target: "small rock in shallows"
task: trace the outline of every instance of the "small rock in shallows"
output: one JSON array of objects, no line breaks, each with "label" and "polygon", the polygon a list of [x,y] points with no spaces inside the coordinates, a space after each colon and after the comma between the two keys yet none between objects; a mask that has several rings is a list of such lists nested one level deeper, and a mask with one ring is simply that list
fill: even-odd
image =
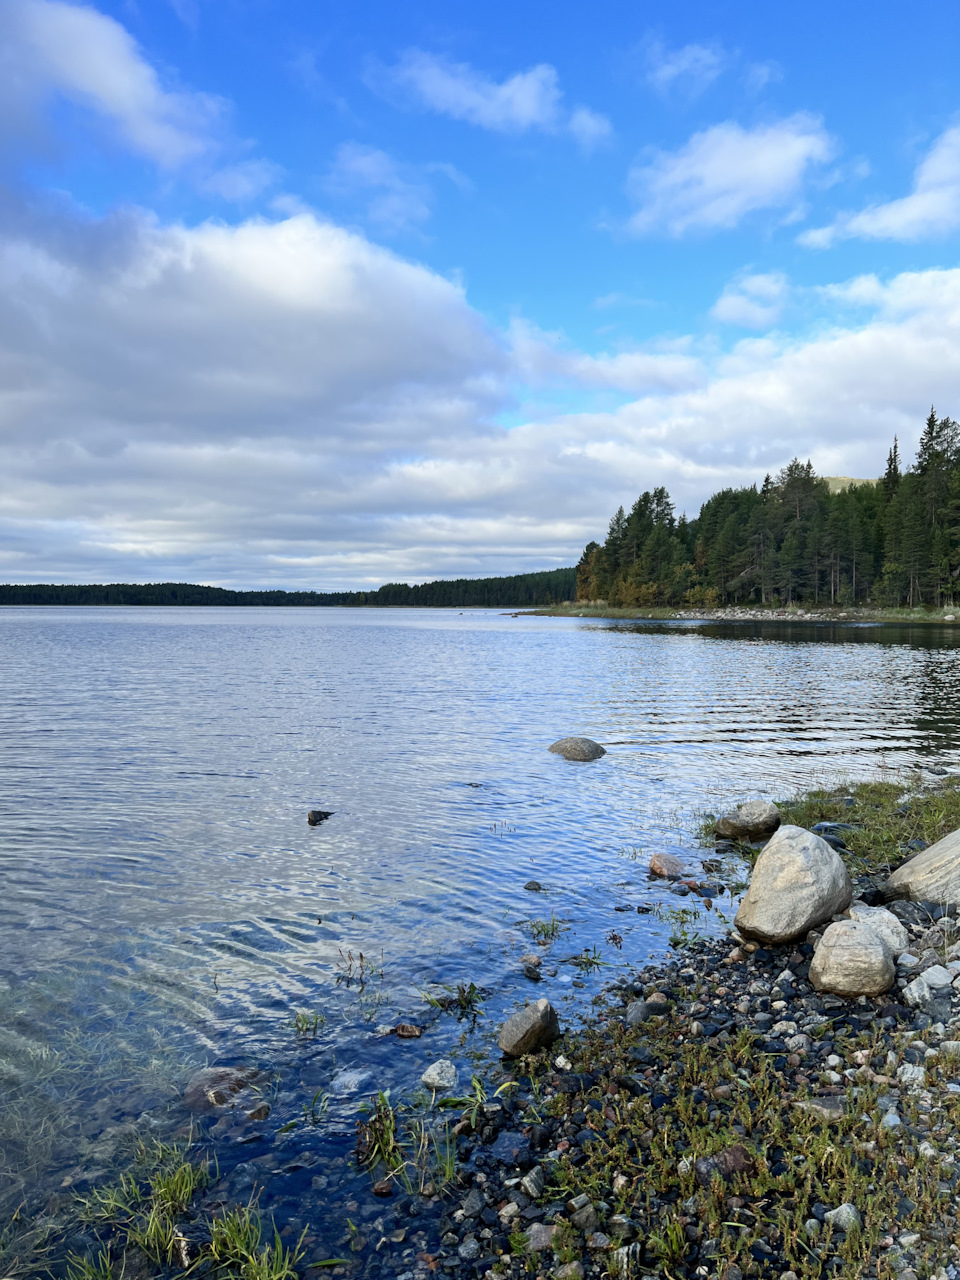
[{"label": "small rock in shallows", "polygon": [[437,1092],[449,1092],[457,1088],[458,1080],[458,1071],[453,1062],[447,1059],[442,1059],[430,1065],[421,1076],[421,1083],[426,1087]]},{"label": "small rock in shallows", "polygon": [[596,760],[606,754],[605,749],[598,743],[588,738],[572,736],[560,739],[552,744],[548,749],[552,753],[558,754],[571,761],[586,762]]},{"label": "small rock in shallows", "polygon": [[664,878],[678,877],[684,874],[684,864],[680,858],[666,853],[656,853],[651,856],[649,867],[649,875]]}]

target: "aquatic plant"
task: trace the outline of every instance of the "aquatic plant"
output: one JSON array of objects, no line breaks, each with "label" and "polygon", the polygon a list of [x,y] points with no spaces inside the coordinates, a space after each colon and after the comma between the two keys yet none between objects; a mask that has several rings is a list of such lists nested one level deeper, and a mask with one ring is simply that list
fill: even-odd
[{"label": "aquatic plant", "polygon": [[326,1016],[316,1011],[297,1011],[289,1024],[298,1035],[316,1037],[319,1029],[326,1024]]},{"label": "aquatic plant", "polygon": [[242,1280],[297,1280],[296,1266],[303,1255],[303,1243],[306,1227],[293,1248],[285,1248],[274,1225],[273,1241],[264,1245],[262,1241],[263,1228],[261,1219],[252,1202],[212,1218],[210,1225],[211,1238],[207,1254],[213,1264],[215,1274]]},{"label": "aquatic plant", "polygon": [[567,931],[570,927],[567,921],[557,916],[555,912],[551,912],[550,919],[534,919],[529,922],[530,931],[534,939],[538,942],[544,943],[556,940],[562,933]]},{"label": "aquatic plant", "polygon": [[456,988],[444,985],[441,990],[448,994],[437,994],[436,990],[423,989],[419,992],[424,1002],[434,1008],[446,1011],[457,1011],[459,1020],[468,1016],[474,1019],[483,1015],[483,1009],[480,1003],[484,993],[472,981],[468,984],[459,981]]},{"label": "aquatic plant", "polygon": [[601,967],[609,967],[609,962],[603,960],[597,946],[586,948],[580,953],[571,958],[571,962],[584,972],[588,972]]}]

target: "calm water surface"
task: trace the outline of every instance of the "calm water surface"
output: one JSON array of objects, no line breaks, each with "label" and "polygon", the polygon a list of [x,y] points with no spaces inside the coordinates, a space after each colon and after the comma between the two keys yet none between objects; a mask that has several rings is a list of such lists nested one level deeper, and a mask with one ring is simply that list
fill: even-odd
[{"label": "calm water surface", "polygon": [[[634,907],[679,901],[646,880],[645,861],[654,850],[680,852],[697,868],[696,812],[750,796],[778,796],[816,783],[910,768],[960,766],[960,638],[957,628],[622,622],[515,617],[480,611],[42,608],[0,611],[0,1227],[20,1203],[47,1215],[111,1168],[130,1129],[168,1133],[187,1118],[178,1098],[188,1076],[208,1062],[250,1063],[269,1077],[270,1121],[253,1126],[221,1121],[213,1135],[229,1190],[244,1192],[254,1155],[281,1220],[303,1210],[303,1164],[350,1173],[346,1160],[359,1100],[378,1087],[413,1088],[427,1062],[452,1054],[466,1081],[504,1011],[534,993],[517,960],[532,945],[526,920],[557,913],[569,926],[550,953],[559,973],[536,988],[571,1013],[612,971],[585,978],[567,958],[592,946],[611,964],[637,963],[666,948],[670,925]],[[474,982],[488,993],[475,1033],[428,1008],[418,992],[428,983]],[[552,740],[576,732],[603,741],[609,754],[597,764],[573,765],[545,751]],[[277,1133],[321,1088],[334,1095],[325,1125]],[[404,1018],[430,1024],[418,1042],[378,1039],[375,1027]],[[289,1023],[298,1010],[319,1014],[317,1036],[299,1037]],[[308,808],[335,811],[323,826],[307,827]],[[531,877],[545,885],[545,896],[523,892]]]}]

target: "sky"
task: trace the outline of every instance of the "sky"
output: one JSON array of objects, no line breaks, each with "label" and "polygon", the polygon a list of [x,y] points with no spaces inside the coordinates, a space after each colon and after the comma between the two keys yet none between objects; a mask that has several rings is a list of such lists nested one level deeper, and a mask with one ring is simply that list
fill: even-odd
[{"label": "sky", "polygon": [[178,581],[331,590],[446,577],[517,573],[575,563],[586,541],[603,538],[613,510],[661,484],[690,517],[716,489],[759,483],[797,455],[826,475],[878,476],[895,434],[910,459],[930,407],[960,418],[960,8],[954,3],[689,3],[371,2],[260,0],[118,0],[96,6],[51,0],[0,0],[0,580],[15,582]]}]

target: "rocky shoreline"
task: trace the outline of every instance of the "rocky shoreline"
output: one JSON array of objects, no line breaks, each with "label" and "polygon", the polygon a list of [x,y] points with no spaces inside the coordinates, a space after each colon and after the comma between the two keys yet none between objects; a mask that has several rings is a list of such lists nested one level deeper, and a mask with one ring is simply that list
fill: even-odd
[{"label": "rocky shoreline", "polygon": [[647,620],[684,620],[734,622],[790,622],[821,623],[852,622],[928,624],[955,623],[959,617],[956,609],[932,610],[856,607],[841,608],[836,606],[785,607],[728,606],[711,608],[654,606],[650,607],[609,606],[603,603],[585,602],[515,612],[512,616],[550,616]]},{"label": "rocky shoreline", "polygon": [[[781,877],[774,893],[760,855],[752,879],[759,905],[751,911],[747,894],[730,938],[693,942],[675,961],[649,966],[610,987],[585,1025],[524,1063],[506,1100],[485,1106],[479,1129],[460,1138],[466,1194],[438,1223],[438,1241],[399,1280],[425,1280],[436,1269],[460,1278],[551,1274],[562,1280],[599,1276],[733,1279],[825,1275],[951,1280],[960,1274],[960,1145],[960,931],[955,904],[925,900],[876,905],[888,893],[925,882],[910,863],[937,867],[960,862],[958,833],[926,851],[917,849],[886,885],[877,874],[863,874],[853,886],[835,848],[815,833],[788,826],[765,846]],[[760,803],[716,824],[720,835],[754,837],[780,820]],[[824,880],[782,873],[797,844],[827,867]],[[795,936],[780,944],[760,945],[753,936],[768,927],[771,909]],[[525,1025],[548,1027],[545,1011],[528,1005]],[[861,959],[864,945],[879,961],[880,975]],[[854,942],[831,947],[831,930]]]},{"label": "rocky shoreline", "polygon": [[[256,1251],[218,1263],[216,1222],[242,1222],[243,1208],[230,1209],[246,1166],[251,1197],[269,1181],[267,1161],[236,1167],[227,1183],[214,1182],[189,1148],[199,1194],[166,1224],[180,1256],[152,1267],[127,1227],[125,1276],[226,1275],[246,1255],[259,1280],[287,1280],[323,1269],[338,1277],[392,1280],[517,1280],[521,1277],[732,1280],[824,1276],[949,1280],[960,1276],[960,835],[956,827],[960,790],[952,781],[906,801],[890,783],[862,784],[855,795],[814,793],[780,810],[758,801],[708,824],[715,848],[702,859],[712,877],[730,853],[754,862],[734,928],[721,937],[680,939],[669,958],[624,973],[597,995],[579,1024],[562,1029],[548,999],[534,1000],[507,1020],[499,1035],[503,1061],[465,1097],[453,1062],[436,1062],[423,1075],[424,1096],[405,1109],[380,1093],[357,1123],[356,1150],[320,1170],[307,1151],[283,1172],[301,1170],[309,1186],[300,1217],[283,1225],[272,1264],[257,1235]],[[251,1078],[216,1067],[199,1073],[183,1100],[191,1111],[216,1115],[240,1107]],[[334,1163],[351,1185],[347,1221],[321,1223],[315,1201],[333,1209]],[[649,864],[683,896],[707,891],[666,854]],[[108,1269],[72,1270],[71,1280],[103,1280],[116,1273],[116,1253]],[[110,1218],[96,1236],[113,1240],[118,1221]]]}]

